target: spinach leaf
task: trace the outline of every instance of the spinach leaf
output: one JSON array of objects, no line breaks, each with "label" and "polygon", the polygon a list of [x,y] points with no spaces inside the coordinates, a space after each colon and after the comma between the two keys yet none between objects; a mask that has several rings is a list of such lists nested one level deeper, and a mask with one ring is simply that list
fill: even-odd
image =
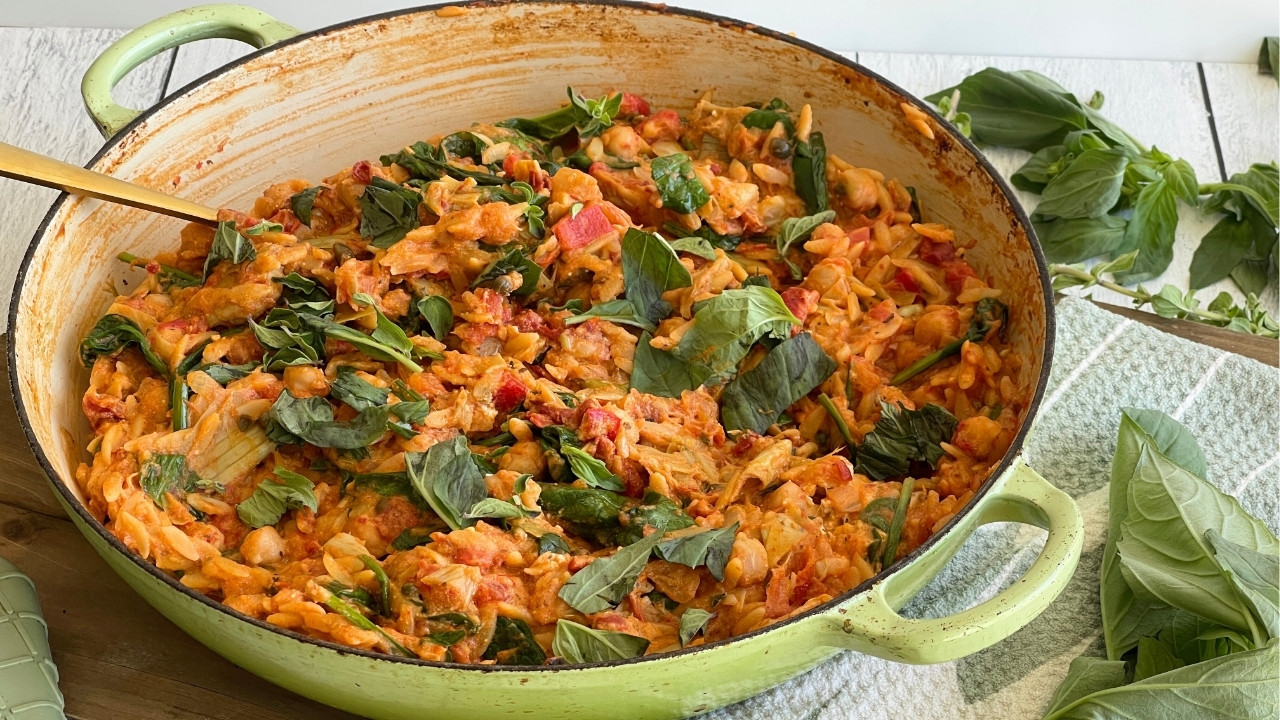
[{"label": "spinach leaf", "polygon": [[389,248],[404,238],[409,231],[419,227],[418,207],[422,201],[422,195],[416,191],[379,177],[374,177],[366,187],[360,198],[361,218],[359,233],[375,247],[382,249]]},{"label": "spinach leaf", "polygon": [[622,263],[627,297],[635,309],[636,314],[651,323],[656,323],[671,313],[671,305],[662,298],[663,292],[691,286],[691,276],[669,245],[659,236],[634,229],[628,229],[622,240],[621,247]]},{"label": "spinach leaf", "polygon": [[1128,516],[1121,522],[1118,549],[1122,577],[1139,596],[1155,597],[1167,605],[1208,618],[1227,627],[1258,636],[1258,630],[1248,608],[1214,559],[1213,549],[1204,538],[1210,528],[1221,532],[1224,538],[1268,554],[1280,553],[1280,544],[1262,523],[1245,512],[1235,499],[1218,491],[1149,446],[1144,446],[1127,489]]},{"label": "spinach leaf", "polygon": [[681,647],[686,646],[693,637],[703,630],[708,622],[714,617],[714,613],[698,608],[690,608],[680,617],[679,636]]},{"label": "spinach leaf", "polygon": [[1174,707],[1185,709],[1185,718],[1273,718],[1280,710],[1280,703],[1275,692],[1275,666],[1280,660],[1280,646],[1274,643],[1264,648],[1233,654],[1180,668],[1126,685],[1100,690],[1060,706],[1045,716],[1045,720],[1092,720],[1098,718],[1140,718],[1164,716]]},{"label": "spinach leaf", "polygon": [[302,191],[291,196],[290,200],[290,204],[293,214],[305,225],[310,226],[312,221],[312,213],[315,199],[319,192],[323,190],[324,186],[315,186]]},{"label": "spinach leaf", "polygon": [[1280,637],[1280,588],[1277,583],[1280,578],[1280,556],[1258,552],[1252,548],[1226,539],[1216,530],[1210,529],[1205,532],[1205,540],[1213,551],[1214,558],[1231,584],[1244,600],[1258,626],[1264,629],[1269,638]]},{"label": "spinach leaf", "polygon": [[431,535],[438,529],[426,527],[417,527],[413,528],[408,528],[403,531],[392,541],[391,546],[395,551],[403,551],[427,544],[433,541]]},{"label": "spinach leaf", "polygon": [[[284,436],[267,431],[278,442],[288,442],[289,436],[319,447],[331,447],[341,449],[363,449],[377,441],[387,429],[387,409],[381,406],[372,406],[360,411],[354,418],[346,422],[333,421],[333,407],[321,397],[296,398],[287,388],[276,400],[267,416],[270,423],[287,432]],[[295,441],[287,444],[299,444]]]},{"label": "spinach leaf", "polygon": [[155,354],[145,334],[134,322],[123,316],[115,314],[107,314],[102,317],[80,343],[79,354],[82,364],[90,368],[98,357],[113,355],[130,346],[137,346],[150,366],[163,377],[169,377],[170,373],[168,365]]},{"label": "spinach leaf", "polygon": [[694,171],[690,157],[683,153],[675,153],[667,156],[654,158],[651,162],[651,175],[657,186],[663,207],[680,214],[694,213],[711,199]]},{"label": "spinach leaf", "polygon": [[1114,207],[1119,200],[1129,158],[1124,151],[1116,149],[1094,149],[1085,150],[1045,185],[1040,203],[1036,207],[1036,214],[1043,216],[1051,216],[1068,219],[1101,217]]},{"label": "spinach leaf", "polygon": [[826,177],[826,147],[822,132],[812,132],[808,142],[796,142],[792,164],[796,193],[805,203],[806,211],[811,215],[827,211],[829,207],[828,191]]},{"label": "spinach leaf", "polygon": [[[655,551],[659,558],[693,568],[704,564],[717,581],[724,581],[724,568],[728,561],[736,535],[738,522],[729,526],[717,529],[705,529],[694,533],[680,534],[657,545]],[[661,537],[659,533],[654,534]]]},{"label": "spinach leaf", "polygon": [[651,552],[661,540],[661,535],[654,534],[631,545],[619,548],[612,556],[596,559],[569,579],[558,592],[558,596],[575,609],[585,614],[593,614],[605,611],[618,603],[631,591],[649,559]]},{"label": "spinach leaf", "polygon": [[656,325],[637,311],[635,305],[624,298],[593,304],[590,309],[573,315],[563,320],[565,327],[585,322],[592,318],[596,318],[617,324],[633,326],[649,332],[656,332]]},{"label": "spinach leaf", "polygon": [[387,641],[392,653],[405,657],[417,657],[390,635],[382,628],[371,621],[354,608],[345,603],[342,599],[335,594],[331,594],[326,601],[326,605],[349,622],[361,629],[378,633]]},{"label": "spinach leaf", "polygon": [[405,453],[406,469],[411,481],[420,494],[451,529],[457,530],[475,524],[467,515],[473,507],[489,495],[483,474],[476,465],[465,436],[459,435],[451,440],[439,442],[432,446],[424,453]]},{"label": "spinach leaf", "polygon": [[318,502],[314,492],[314,483],[309,478],[277,466],[273,472],[282,482],[278,483],[269,478],[263,479],[255,489],[251,496],[237,505],[237,514],[246,525],[257,528],[278,523],[286,510],[290,508],[298,509],[305,508],[315,513],[318,509]]},{"label": "spinach leaf", "polygon": [[483,150],[490,144],[474,133],[467,131],[459,131],[446,136],[439,143],[440,150],[445,153],[447,159],[463,158],[472,160],[476,164],[480,163]]},{"label": "spinach leaf", "polygon": [[1121,661],[1111,661],[1089,656],[1081,656],[1072,660],[1067,675],[1058,688],[1045,711],[1046,717],[1085,697],[1101,691],[1125,685],[1125,663]]},{"label": "spinach leaf", "polygon": [[571,554],[571,550],[562,537],[555,533],[549,531],[538,537],[538,551],[539,555],[549,552],[567,555]]},{"label": "spinach leaf", "polygon": [[769,351],[762,361],[749,371],[740,374],[727,384],[721,396],[721,418],[726,430],[750,430],[763,434],[786,409],[826,380],[836,368],[836,364],[806,332],[787,339]]},{"label": "spinach leaf", "polygon": [[[302,320],[305,324],[323,333],[328,338],[349,343],[371,358],[388,362],[396,362],[412,372],[421,372],[422,368],[401,350],[382,340],[389,340],[394,342],[398,340],[391,331],[381,332],[383,328],[380,318],[378,330],[371,336],[353,328],[342,325],[327,318],[302,315]],[[399,335],[404,335],[402,329]]]},{"label": "spinach leaf", "polygon": [[715,373],[705,366],[685,361],[669,351],[651,347],[652,336],[647,331],[642,334],[636,346],[633,361],[633,367],[630,379],[630,388],[642,393],[672,398],[679,398],[684,390],[695,390]]},{"label": "spinach leaf", "polygon": [[942,360],[959,353],[965,342],[980,342],[991,332],[995,330],[1003,335],[1007,328],[1008,308],[1003,302],[993,298],[984,298],[977,303],[968,328],[965,335],[922,358],[893,376],[891,383],[898,386]]},{"label": "spinach leaf", "polygon": [[[203,282],[202,278],[172,266],[156,263],[158,270],[157,276],[163,288],[167,290],[174,287],[181,288],[200,286]],[[118,260],[134,266],[141,264],[150,265],[145,258],[141,258],[131,253],[123,252],[117,255]]]},{"label": "spinach leaf", "polygon": [[203,269],[203,281],[207,281],[211,271],[220,262],[224,260],[237,264],[255,259],[257,255],[256,250],[250,241],[236,231],[234,222],[219,222],[207,257]]},{"label": "spinach leaf", "polygon": [[608,470],[604,463],[576,446],[562,445],[560,450],[567,460],[574,474],[589,486],[605,490],[621,492],[626,488],[620,479]]},{"label": "spinach leaf", "polygon": [[693,526],[695,522],[681,508],[678,504],[660,493],[647,490],[641,505],[631,507],[622,512],[620,519],[622,527],[617,534],[615,540],[618,545],[625,546],[642,540],[645,536],[645,527],[654,528],[654,533],[660,536],[669,532]]},{"label": "spinach leaf", "polygon": [[184,493],[200,488],[215,489],[209,483],[205,483],[195,472],[189,469],[185,455],[175,454],[153,454],[141,467],[139,473],[139,485],[160,509],[166,509],[169,491]]},{"label": "spinach leaf", "polygon": [[1127,226],[1124,242],[1119,251],[1140,250],[1131,269],[1116,276],[1126,283],[1133,283],[1162,274],[1171,262],[1178,218],[1174,192],[1162,178],[1147,185],[1139,192],[1134,207],[1134,213]]},{"label": "spinach leaf", "polygon": [[803,276],[798,266],[787,257],[792,245],[805,239],[820,225],[835,221],[836,213],[831,210],[825,210],[816,214],[799,218],[787,218],[782,222],[774,239],[777,249],[778,256],[786,263],[794,280],[799,281]]},{"label": "spinach leaf", "polygon": [[693,252],[686,248],[676,248],[676,243],[683,239],[690,238],[705,240],[710,247],[722,249],[728,252],[736,250],[742,241],[742,237],[722,235],[717,233],[704,223],[696,230],[691,232],[678,223],[672,222],[665,222],[663,228],[668,234],[677,239],[675,243],[671,243],[673,248],[687,252]]},{"label": "spinach leaf", "polygon": [[536,289],[543,269],[527,254],[521,246],[515,244],[507,254],[492,261],[476,278],[471,285],[473,289],[482,285],[499,279],[514,271],[520,273],[522,281],[520,286],[510,291],[512,295],[525,296],[532,294]]},{"label": "spinach leaf", "polygon": [[557,623],[552,646],[552,653],[570,663],[582,663],[605,662],[636,657],[644,654],[650,644],[649,639],[619,632],[593,629],[565,619],[559,619]]},{"label": "spinach leaf", "polygon": [[217,382],[225,387],[229,382],[246,377],[258,367],[255,363],[240,365],[216,364],[198,366],[194,369],[204,372]]},{"label": "spinach leaf", "polygon": [[540,504],[544,512],[554,515],[577,531],[586,533],[611,534],[619,526],[619,516],[625,506],[624,497],[612,492],[589,488],[578,488],[555,485],[545,485],[540,496]]},{"label": "spinach leaf", "polygon": [[[473,179],[478,185],[487,186],[503,185],[503,178],[479,168],[473,170],[456,163],[451,163],[444,150],[424,142],[415,142],[410,147],[392,155],[382,155],[379,161],[385,166],[396,164],[404,168],[415,180],[428,181],[436,180],[446,175],[460,180]],[[374,178],[375,183],[381,178]]]},{"label": "spinach leaf", "polygon": [[1115,215],[1105,214],[1100,217],[1067,219],[1041,219],[1038,215],[1033,218],[1033,224],[1047,259],[1051,262],[1062,263],[1075,263],[1110,252],[1122,244],[1128,221]]},{"label": "spinach leaf", "polygon": [[789,337],[791,326],[799,324],[776,291],[761,286],[749,286],[738,289],[725,290],[718,296],[696,304],[692,327],[684,334],[674,350],[675,355],[689,363],[703,366],[710,369],[712,375],[721,376],[732,373],[754,343],[767,336],[781,340]]},{"label": "spinach leaf", "polygon": [[417,311],[426,322],[433,337],[438,341],[443,342],[444,338],[452,329],[454,322],[454,315],[451,303],[443,296],[434,295],[421,297],[416,304]]},{"label": "spinach leaf", "polygon": [[386,405],[391,390],[378,387],[356,376],[355,369],[350,366],[340,366],[335,378],[330,384],[331,397],[350,406],[356,410],[361,411],[373,407]]},{"label": "spinach leaf", "polygon": [[380,592],[379,598],[380,602],[378,613],[386,617],[391,617],[392,608],[391,601],[390,580],[379,562],[370,555],[362,555],[360,559],[367,569],[372,572],[379,586]]},{"label": "spinach leaf", "polygon": [[863,445],[858,449],[855,470],[877,481],[906,475],[912,461],[923,461],[936,468],[938,460],[945,454],[939,443],[949,441],[959,421],[943,407],[930,403],[917,410],[910,410],[881,401],[882,415],[872,431],[865,436]]},{"label": "spinach leaf", "polygon": [[406,472],[397,472],[395,473],[361,473],[352,475],[350,480],[356,487],[369,489],[382,496],[401,496],[410,497],[414,496],[413,487]]},{"label": "spinach leaf", "polygon": [[716,257],[715,250],[707,239],[697,236],[686,236],[675,240],[668,243],[673,252],[684,252],[690,254],[709,260],[714,260]]},{"label": "spinach leaf", "polygon": [[372,595],[366,589],[358,587],[353,588],[336,581],[332,581],[324,586],[329,592],[345,600],[351,600],[371,609],[375,606],[375,601]]},{"label": "spinach leaf", "polygon": [[782,122],[789,138],[795,135],[794,121],[791,116],[788,104],[779,98],[773,98],[769,103],[760,107],[745,115],[740,122],[744,127],[769,131],[773,129],[777,122]]},{"label": "spinach leaf", "polygon": [[483,654],[482,659],[493,660],[502,665],[542,665],[546,659],[545,653],[537,642],[528,624],[524,620],[499,616],[496,621],[493,637]]},{"label": "spinach leaf", "polygon": [[1123,521],[1129,517],[1128,487],[1145,447],[1153,447],[1191,472],[1201,476],[1207,471],[1205,457],[1192,436],[1183,426],[1162,413],[1155,411],[1125,408],[1122,413],[1110,478],[1110,519],[1100,574],[1100,605],[1108,659],[1117,660],[1136,645],[1141,634],[1154,634],[1158,628],[1165,625],[1174,611],[1159,601],[1137,597],[1121,575],[1117,548]]},{"label": "spinach leaf", "polygon": [[1034,76],[987,68],[966,78],[959,84],[925,97],[927,101],[935,104],[959,90],[964,109],[970,115],[972,138],[985,144],[1019,148],[1034,152],[1044,147],[1057,144],[1071,131],[1089,127],[1089,118],[1082,107],[1064,94],[1042,84]]},{"label": "spinach leaf", "polygon": [[586,99],[569,86],[568,91],[570,104],[548,114],[533,118],[515,118],[497,123],[498,127],[509,128],[530,136],[544,140],[556,140],[577,127],[580,138],[588,138],[599,134],[608,129],[621,106],[622,94],[618,93],[595,100]]}]

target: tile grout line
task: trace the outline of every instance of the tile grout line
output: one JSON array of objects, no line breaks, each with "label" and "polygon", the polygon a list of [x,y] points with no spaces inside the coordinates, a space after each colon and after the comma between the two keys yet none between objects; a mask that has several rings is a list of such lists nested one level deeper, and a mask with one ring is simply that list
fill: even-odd
[{"label": "tile grout line", "polygon": [[1218,356],[1171,415],[1174,420],[1180,420],[1185,413],[1229,357],[1231,353],[1223,351]]},{"label": "tile grout line", "polygon": [[1203,63],[1197,62],[1196,66],[1209,126],[1220,173],[1220,182],[1227,182],[1227,174],[1219,136],[1213,111],[1212,104],[1203,67]]}]

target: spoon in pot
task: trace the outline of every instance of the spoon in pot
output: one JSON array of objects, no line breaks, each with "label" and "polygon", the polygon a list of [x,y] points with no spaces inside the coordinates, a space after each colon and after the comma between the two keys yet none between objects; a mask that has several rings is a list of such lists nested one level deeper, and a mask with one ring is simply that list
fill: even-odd
[{"label": "spoon in pot", "polygon": [[0,142],[0,176],[62,190],[74,194],[92,197],[155,212],[190,221],[212,226],[217,225],[217,210],[70,164],[8,144]]}]

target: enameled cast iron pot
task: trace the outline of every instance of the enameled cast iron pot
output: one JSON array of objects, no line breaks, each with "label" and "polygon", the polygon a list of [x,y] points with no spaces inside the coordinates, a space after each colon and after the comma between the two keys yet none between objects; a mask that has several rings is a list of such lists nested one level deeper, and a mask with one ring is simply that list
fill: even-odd
[{"label": "enameled cast iron pot", "polygon": [[[63,195],[52,207],[24,258],[11,304],[10,379],[27,437],[67,512],[97,552],[141,595],[186,632],[240,666],[302,695],[372,718],[677,718],[750,697],[846,649],[909,663],[943,662],[988,647],[1025,625],[1055,598],[1076,568],[1082,541],[1082,519],[1073,501],[1022,464],[1021,449],[1045,386],[1052,350],[1053,306],[1047,270],[1025,214],[979,152],[918,100],[851,61],[791,37],[703,13],[634,4],[554,1],[516,4],[475,4],[460,12],[431,7],[385,14],[302,34],[249,7],[207,5],[167,16],[123,37],[96,62],[83,81],[86,106],[109,140],[88,167],[213,206],[248,208],[268,183],[289,177],[321,178],[335,169],[476,121],[540,114],[562,99],[567,84],[594,96],[615,88],[641,93],[655,106],[688,110],[709,87],[723,103],[778,97],[811,104],[833,152],[857,165],[879,169],[915,188],[927,215],[977,244],[966,257],[1005,291],[1012,314],[1009,334],[1025,361],[1018,381],[1033,397],[1013,446],[977,497],[925,545],[866,583],[821,607],[757,632],[682,651],[625,661],[566,667],[479,667],[398,659],[319,641],[248,618],[189,589],[132,554],[85,510],[73,475],[91,433],[79,405],[88,374],[77,359],[77,343],[112,299],[106,288],[138,276],[113,258],[123,250],[147,256],[173,246],[182,223],[127,207]],[[936,574],[977,526],[1002,520],[1027,523],[1049,530],[1045,547],[1025,576],[994,598],[960,614],[938,619],[905,619],[895,612]],[[166,48],[208,37],[237,38],[261,49],[207,76],[145,113],[122,108],[111,99],[110,88],[130,69]],[[904,122],[903,101],[929,113],[932,141]]]}]

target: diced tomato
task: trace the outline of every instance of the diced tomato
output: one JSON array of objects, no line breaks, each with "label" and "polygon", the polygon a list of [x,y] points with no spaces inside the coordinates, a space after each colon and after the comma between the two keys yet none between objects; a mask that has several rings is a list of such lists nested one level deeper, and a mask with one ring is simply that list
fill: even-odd
[{"label": "diced tomato", "polygon": [[294,234],[303,225],[290,209],[282,209],[273,214],[269,221],[282,225],[285,233]]},{"label": "diced tomato", "polygon": [[637,461],[630,458],[621,458],[620,463],[619,474],[624,486],[624,495],[633,498],[642,498],[648,486],[648,474],[644,467]]},{"label": "diced tomato", "polygon": [[955,249],[953,243],[941,242],[935,242],[928,238],[924,238],[918,247],[918,253],[921,260],[940,267],[955,258]]},{"label": "diced tomato", "polygon": [[870,226],[853,229],[847,235],[850,241],[851,245],[869,241],[871,236],[871,229]]},{"label": "diced tomato", "polygon": [[885,300],[875,305],[867,311],[868,317],[878,322],[884,322],[890,319],[893,315],[892,304],[892,300]]},{"label": "diced tomato", "polygon": [[593,204],[585,207],[575,216],[567,216],[558,222],[554,227],[554,231],[562,251],[571,251],[584,247],[611,232],[613,228],[599,206]]},{"label": "diced tomato", "polygon": [[352,166],[351,175],[352,179],[361,184],[368,184],[372,181],[371,164],[366,160],[362,160]]},{"label": "diced tomato", "polygon": [[661,140],[678,141],[683,128],[683,124],[679,116],[674,110],[664,109],[643,120],[637,127],[637,131],[646,142],[653,143]]},{"label": "diced tomato", "polygon": [[918,293],[920,289],[913,276],[904,268],[900,268],[893,279],[905,290],[909,292]]},{"label": "diced tomato", "polygon": [[538,332],[542,330],[545,324],[544,319],[534,311],[530,310],[525,310],[513,318],[513,323],[521,333]]},{"label": "diced tomato", "polygon": [[493,397],[494,407],[501,412],[509,412],[523,402],[527,394],[527,389],[518,377],[510,373],[505,373],[502,382],[495,392]]},{"label": "diced tomato", "polygon": [[[782,300],[795,317],[799,319],[802,325],[808,316],[818,305],[820,294],[813,290],[797,286],[789,288],[782,293]],[[799,328],[794,328],[793,333],[798,332]]]},{"label": "diced tomato", "polygon": [[497,336],[501,329],[499,325],[494,323],[459,323],[453,328],[453,333],[463,340],[465,344],[472,346],[478,346],[486,340]]},{"label": "diced tomato", "polygon": [[599,437],[607,437],[611,440],[615,440],[620,429],[620,420],[616,415],[598,407],[590,407],[584,410],[582,422],[579,428],[579,434],[585,441]]},{"label": "diced tomato", "polygon": [[512,150],[507,154],[503,162],[503,173],[510,177],[514,175],[515,164],[522,159],[528,158],[530,156],[523,151]]},{"label": "diced tomato", "polygon": [[639,115],[644,116],[649,115],[651,111],[649,103],[642,97],[628,92],[623,92],[618,117],[624,119]]},{"label": "diced tomato", "polygon": [[977,273],[963,260],[953,260],[945,263],[941,266],[945,269],[945,280],[948,286],[953,292],[958,293],[963,290],[964,283],[967,278],[978,278]]},{"label": "diced tomato", "polygon": [[123,402],[116,398],[94,392],[87,392],[82,399],[83,411],[95,428],[101,423],[105,421],[115,422],[123,419],[125,410]]}]

